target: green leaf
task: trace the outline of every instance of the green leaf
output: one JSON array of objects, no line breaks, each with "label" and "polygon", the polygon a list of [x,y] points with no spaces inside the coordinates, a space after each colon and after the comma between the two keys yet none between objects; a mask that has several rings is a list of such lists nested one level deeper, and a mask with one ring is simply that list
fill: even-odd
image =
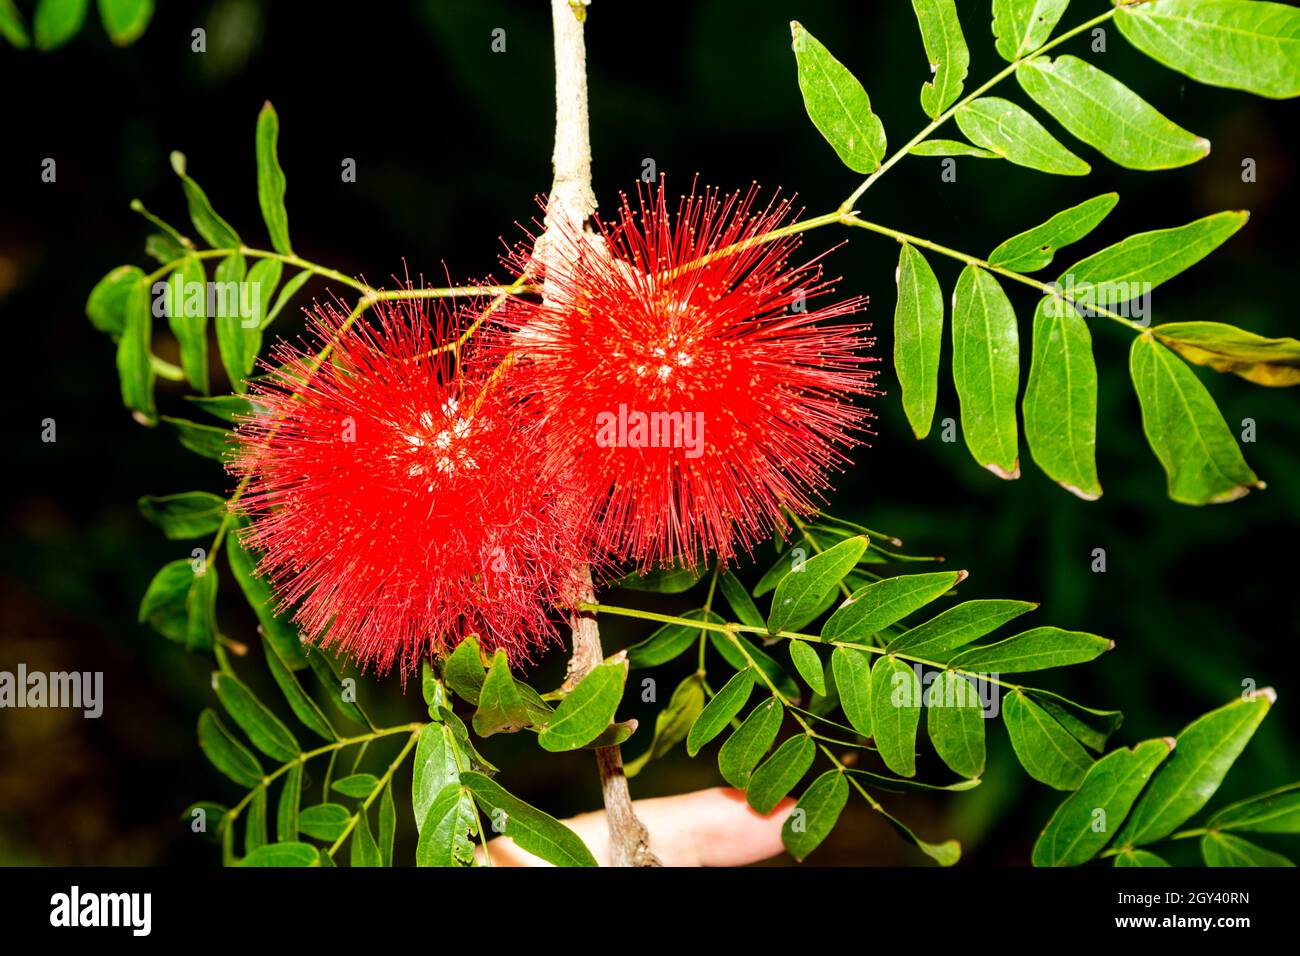
[{"label": "green leaf", "polygon": [[1070,56],[1060,56],[1054,61],[1044,56],[1021,62],[1016,71],[1017,80],[1028,95],[1076,137],[1097,149],[1117,164],[1131,169],[1154,170],[1184,166],[1204,158],[1210,151],[1209,141],[1186,130],[1169,120],[1125,85],[1086,61]]},{"label": "green leaf", "polygon": [[51,51],[64,45],[72,39],[82,28],[89,4],[89,0],[39,0],[33,15],[33,31],[37,48],[43,51]]},{"label": "green leaf", "polygon": [[793,547],[785,550],[777,560],[762,576],[752,592],[755,598],[761,597],[774,589],[781,579],[792,570],[794,566],[806,558],[806,551],[801,547]]},{"label": "green leaf", "polygon": [[472,793],[479,806],[495,820],[500,818],[498,811],[504,811],[504,826],[501,830],[522,849],[558,866],[597,866],[596,860],[577,835],[557,820],[509,793],[491,779],[479,773],[470,771],[462,774],[461,781]]},{"label": "green leaf", "polygon": [[962,32],[954,0],[911,0],[921,30],[923,42],[933,79],[922,86],[921,101],[923,109],[932,119],[936,119],[960,96],[969,67],[969,51]]},{"label": "green leaf", "polygon": [[1300,96],[1300,10],[1290,4],[1231,0],[1161,0],[1140,5],[1117,7],[1115,20],[1120,32],[1139,50],[1166,66],[1205,84],[1243,90],[1276,99]]},{"label": "green leaf", "polygon": [[276,647],[267,638],[263,633],[263,646],[269,670],[297,718],[311,731],[326,741],[333,741],[337,739],[337,733],[317,704],[304,690],[297,678],[284,661]]},{"label": "green leaf", "polygon": [[343,805],[335,803],[323,803],[302,809],[299,819],[299,830],[316,839],[332,842],[342,835],[350,819],[350,812]]},{"label": "green leaf", "polygon": [[903,408],[914,434],[919,440],[929,434],[937,400],[938,375],[944,319],[944,304],[939,284],[929,264],[922,254],[911,245],[903,242],[896,274],[897,296],[894,317],[894,363],[902,394]]},{"label": "green leaf", "polygon": [[257,574],[257,562],[244,544],[243,535],[233,534],[227,537],[225,545],[228,564],[245,598],[257,617],[262,634],[273,647],[284,666],[296,670],[306,667],[306,651],[288,612],[277,613],[275,597],[268,583]]},{"label": "green leaf", "polygon": [[203,457],[224,462],[229,449],[230,431],[217,427],[201,424],[170,416],[162,416],[162,420],[174,428],[182,445],[189,450]]},{"label": "green leaf", "polygon": [[1225,211],[1196,220],[1183,226],[1135,234],[1084,259],[1067,269],[1058,280],[1066,295],[1079,305],[1103,305],[1111,308],[1141,296],[1199,262],[1239,230],[1250,217],[1247,212]]},{"label": "green leaf", "polygon": [[950,784],[934,784],[876,773],[855,768],[846,768],[845,773],[852,777],[866,781],[866,786],[876,789],[896,793],[919,792],[964,792],[982,785],[978,778],[963,779]]},{"label": "green leaf", "polygon": [[1226,833],[1209,833],[1202,837],[1200,844],[1201,852],[1207,866],[1212,867],[1293,867],[1294,863],[1281,854],[1268,850],[1242,838]]},{"label": "green leaf", "polygon": [[930,157],[966,156],[977,158],[992,159],[1003,158],[994,152],[959,141],[943,139],[924,140],[907,150],[911,155]]},{"label": "green leaf", "polygon": [[703,709],[692,725],[687,737],[687,754],[694,758],[701,748],[721,733],[743,708],[749,699],[754,682],[753,672],[749,667],[734,674]]},{"label": "green leaf", "polygon": [[1169,867],[1170,864],[1155,854],[1145,850],[1128,850],[1115,855],[1113,866],[1118,867]]},{"label": "green leaf", "polygon": [[950,666],[970,672],[1016,674],[1087,662],[1094,659],[1115,646],[1113,641],[1085,632],[1069,631],[1047,625],[1029,630],[999,642],[974,647],[962,652],[948,662]]},{"label": "green leaf", "polygon": [[366,809],[361,807],[358,812],[357,823],[352,832],[351,839],[350,860],[352,867],[378,867],[382,865],[381,852],[371,832]]},{"label": "green leaf", "polygon": [[150,233],[145,242],[145,254],[165,265],[184,257],[188,249],[167,232]]},{"label": "green leaf", "polygon": [[224,499],[206,492],[187,492],[164,496],[142,496],[138,502],[139,510],[147,520],[161,528],[168,539],[183,540],[204,536],[216,531],[226,515],[226,503]]},{"label": "green leaf", "polygon": [[772,812],[783,798],[787,796],[803,777],[811,765],[815,755],[815,745],[809,737],[803,734],[789,738],[752,773],[746,793],[746,798],[751,807],[761,814],[766,815]]},{"label": "green leaf", "polygon": [[265,845],[244,857],[238,864],[242,867],[310,867],[317,864],[318,857],[316,848],[309,844],[300,842],[285,842]]},{"label": "green leaf", "polygon": [[1213,815],[1207,823],[1208,829],[1268,833],[1283,833],[1288,834],[1300,832],[1300,784],[1291,784],[1282,788],[1252,797],[1225,807]]},{"label": "green leaf", "polygon": [[31,42],[21,14],[11,0],[0,0],[0,32],[16,49],[25,49],[29,47]]},{"label": "green leaf", "polygon": [[830,770],[817,777],[798,800],[795,808],[782,826],[782,842],[789,853],[798,861],[802,861],[827,837],[837,821],[848,799],[849,786],[840,770]]},{"label": "green leaf", "polygon": [[506,652],[498,647],[493,657],[491,666],[481,690],[477,709],[472,720],[474,731],[481,737],[487,737],[499,733],[514,733],[532,724],[529,713],[509,670]]},{"label": "green leaf", "polygon": [[962,428],[966,444],[975,460],[1002,479],[1019,478],[1016,398],[1019,382],[1019,338],[1014,310],[993,274],[974,266],[966,266],[960,276],[953,297],[953,375],[960,402]]},{"label": "green leaf", "polygon": [[864,737],[872,737],[872,693],[871,660],[865,652],[843,647],[835,647],[831,657],[833,676],[839,693],[841,706],[851,726]]},{"label": "green leaf", "polygon": [[258,116],[255,139],[259,204],[275,251],[285,255],[293,254],[289,238],[284,198],[286,187],[286,179],[277,157],[277,141],[279,133],[279,119],[270,101],[266,100]]},{"label": "green leaf", "polygon": [[247,807],[244,840],[245,853],[250,853],[268,842],[267,812],[268,792],[266,787],[259,787],[253,792],[251,800]]},{"label": "green leaf", "polygon": [[185,643],[188,650],[211,650],[216,642],[217,628],[215,616],[215,605],[218,586],[217,568],[209,562],[202,573],[195,573],[186,600],[186,620]]},{"label": "green leaf", "polygon": [[278,805],[276,831],[278,842],[290,842],[298,840],[303,763],[296,763],[285,774]]},{"label": "green leaf", "polygon": [[450,729],[439,721],[425,725],[421,730],[413,760],[412,801],[413,816],[423,830],[425,819],[436,797],[450,786],[459,783],[460,764],[457,758],[456,741]]},{"label": "green leaf", "polygon": [[245,787],[254,787],[261,782],[263,774],[262,768],[256,757],[225,728],[214,710],[207,708],[201,713],[198,723],[198,735],[200,748],[214,766],[233,781]]},{"label": "green leaf", "polygon": [[396,809],[392,791],[392,783],[391,778],[385,785],[380,797],[380,802],[378,832],[378,844],[380,855],[381,866],[389,867],[393,866],[393,854],[396,831]]},{"label": "green leaf", "polygon": [[469,736],[468,730],[462,720],[445,706],[438,711],[443,723],[450,729],[462,760],[467,758],[471,769],[486,773],[495,773],[499,770],[478,752]]},{"label": "green leaf", "polygon": [[856,566],[868,544],[866,536],[854,536],[807,560],[802,567],[793,570],[782,579],[776,587],[768,620],[768,630],[774,634],[784,630],[796,631],[816,618],[828,595],[832,594],[844,577]]},{"label": "green leaf", "polygon": [[639,723],[635,718],[615,723],[609,725],[589,743],[583,745],[583,749],[595,750],[610,747],[619,746],[629,739],[638,727]]},{"label": "green leaf", "polygon": [[864,174],[874,172],[879,166],[887,147],[884,125],[872,111],[868,94],[850,71],[831,54],[823,44],[794,20],[791,27],[799,84],[805,107],[813,123],[847,166],[853,171]]},{"label": "green leaf", "polygon": [[[776,660],[741,635],[727,635],[710,631],[709,636],[710,643],[731,667],[737,670],[742,670],[750,665],[751,660],[767,677],[784,697],[797,702],[800,696],[800,689],[795,681]],[[736,646],[736,642],[743,646],[743,651]]]},{"label": "green leaf", "polygon": [[865,643],[873,636],[941,596],[967,577],[966,571],[956,571],[897,576],[869,584],[853,593],[831,616],[821,630],[822,640]]},{"label": "green leaf", "polygon": [[1003,624],[1036,608],[1038,604],[1009,600],[973,600],[956,605],[891,640],[886,647],[892,652],[905,652],[912,657],[937,659],[984,636]]},{"label": "green leaf", "polygon": [[1256,384],[1279,387],[1300,384],[1300,340],[1292,338],[1268,338],[1222,323],[1198,321],[1163,323],[1150,330],[1162,343],[1192,363],[1209,367],[1220,372],[1230,372]]},{"label": "green leaf", "polygon": [[187,255],[168,279],[164,302],[169,327],[179,344],[181,363],[188,381],[197,390],[205,394],[209,392],[207,321],[206,298],[191,302],[192,290],[205,290],[206,273],[202,260],[193,255]]},{"label": "green leaf", "polygon": [[1088,325],[1073,306],[1051,295],[1041,299],[1034,315],[1031,366],[1022,405],[1025,435],[1033,459],[1046,475],[1083,500],[1096,500],[1102,493],[1095,464],[1097,375]]},{"label": "green leaf", "polygon": [[231,674],[219,671],[213,673],[213,686],[219,699],[236,723],[259,750],[282,763],[292,760],[298,756],[300,747],[290,731],[272,712],[263,705],[245,684]]},{"label": "green leaf", "polygon": [[[700,628],[677,624],[665,624],[654,631],[649,637],[627,649],[627,660],[632,669],[661,666],[683,654],[699,640],[701,632]],[[698,608],[679,615],[684,618],[707,621],[720,624],[725,622],[719,615]]]},{"label": "green leaf", "polygon": [[947,840],[940,844],[933,844],[921,839],[908,827],[899,820],[882,809],[876,809],[890,825],[905,839],[912,843],[925,854],[943,866],[952,866],[959,861],[961,854],[961,846],[958,840],[952,839]]},{"label": "green leaf", "polygon": [[239,393],[245,392],[247,387],[246,379],[255,361],[260,344],[260,330],[256,328],[245,328],[241,304],[246,276],[246,263],[242,253],[236,252],[221,261],[216,268],[214,277],[220,302],[214,320],[216,335],[222,362],[233,390]]},{"label": "green leaf", "polygon": [[312,277],[313,273],[310,269],[304,269],[296,274],[283,285],[271,309],[266,314],[262,324],[263,329],[270,325],[306,282]]},{"label": "green leaf", "polygon": [[216,213],[203,190],[199,186],[186,172],[186,156],[179,152],[171,152],[170,159],[172,168],[181,180],[191,219],[201,237],[214,248],[223,249],[237,249],[241,244],[240,238],[230,225]]},{"label": "green leaf", "polygon": [[1079,743],[1049,714],[1026,696],[1020,689],[1014,689],[1002,699],[1002,714],[1014,750],[1025,770],[1034,779],[1058,790],[1076,790],[1094,763]]},{"label": "green leaf", "polygon": [[1066,9],[1069,0],[993,0],[993,31],[996,38],[996,49],[1000,56],[1007,61],[1014,61],[1037,50],[1047,41]]},{"label": "green leaf", "polygon": [[97,0],[102,23],[113,44],[120,46],[129,46],[145,32],[154,12],[154,0]]},{"label": "green leaf", "polygon": [[825,695],[826,690],[824,666],[816,651],[806,642],[792,639],[789,643],[789,650],[793,664],[800,675],[809,686],[815,694]]},{"label": "green leaf", "polygon": [[982,97],[958,108],[955,115],[959,128],[972,142],[1015,164],[1052,174],[1065,175],[1088,175],[1091,167],[1061,144],[1041,123],[1021,107],[1009,100],[993,97]]},{"label": "green leaf", "polygon": [[265,258],[257,260],[247,273],[246,288],[240,289],[237,311],[217,316],[216,321],[219,345],[223,350],[223,356],[228,353],[229,361],[224,360],[236,391],[244,392],[247,378],[253,373],[262,344],[262,329],[268,322],[270,297],[279,283],[284,266],[278,259]]},{"label": "green leaf", "polygon": [[324,652],[318,652],[307,654],[307,663],[326,691],[326,695],[340,712],[349,719],[361,725],[374,728],[357,702],[353,699],[355,695],[346,690],[334,666]]},{"label": "green leaf", "polygon": [[1102,753],[1109,738],[1122,723],[1124,715],[1117,711],[1105,711],[1088,708],[1068,699],[1047,691],[1034,688],[1025,688],[1026,694],[1038,704],[1076,739],[1092,750]]},{"label": "green leaf", "polygon": [[1213,795],[1269,710],[1276,697],[1272,689],[1263,689],[1201,716],[1186,727],[1178,736],[1175,752],[1147,787],[1115,841],[1115,846],[1121,847],[1148,844],[1162,839],[1200,810]]},{"label": "green leaf", "polygon": [[116,362],[123,404],[141,424],[152,425],[158,421],[153,391],[156,375],[152,362],[151,348],[152,320],[150,288],[142,275],[134,283],[126,299],[125,319],[117,345]]},{"label": "green leaf", "polygon": [[1247,464],[1232,433],[1208,391],[1192,370],[1148,333],[1135,337],[1130,353],[1130,371],[1141,408],[1144,433],[1166,472],[1168,497],[1181,503],[1199,505],[1233,501],[1264,485]]},{"label": "green leaf", "polygon": [[905,777],[915,776],[916,739],[921,707],[921,687],[912,665],[891,655],[879,657],[872,669],[871,697],[873,737],[881,758],[889,769]]},{"label": "green leaf", "polygon": [[645,592],[676,594],[690,590],[699,582],[703,569],[667,568],[654,570],[641,574],[631,574],[615,582],[616,587]]},{"label": "green leaf", "polygon": [[190,590],[194,583],[195,573],[189,559],[179,559],[164,565],[151,581],[141,602],[138,618],[141,623],[147,623],[165,637],[184,644],[186,638],[187,618],[186,602]]},{"label": "green leaf", "polygon": [[635,776],[649,761],[658,759],[687,737],[688,733],[705,706],[705,693],[699,674],[691,673],[675,689],[667,705],[656,717],[654,736],[650,748],[625,766],[628,777]]},{"label": "green leaf", "polygon": [[1175,742],[1171,737],[1146,741],[1130,749],[1120,748],[1097,761],[1087,773],[1080,787],[1057,808],[1035,844],[1032,859],[1035,866],[1076,866],[1087,862],[1103,849],[1127,816],[1134,802],[1158,766],[1172,752]]},{"label": "green leaf", "polygon": [[985,765],[985,736],[983,706],[978,692],[967,679],[950,671],[942,671],[927,692],[926,704],[928,733],[937,754],[947,766],[962,777],[976,778],[982,775]]},{"label": "green leaf", "polygon": [[474,846],[469,835],[477,831],[477,817],[472,796],[468,790],[454,783],[448,785],[438,792],[421,821],[419,839],[416,852],[416,865],[423,867],[451,867],[467,865],[474,861]]},{"label": "green leaf", "polygon": [[989,264],[1022,273],[1034,272],[1050,264],[1060,249],[1087,236],[1103,221],[1118,202],[1119,195],[1113,192],[1099,195],[1054,215],[1044,223],[1010,238],[994,249],[988,258]]},{"label": "green leaf", "polygon": [[542,748],[552,753],[579,749],[593,740],[613,722],[614,715],[621,700],[628,668],[626,662],[619,661],[600,665],[592,669],[561,702],[550,721],[539,733],[538,741]]},{"label": "green leaf", "polygon": [[722,593],[740,623],[752,627],[766,627],[765,619],[744,587],[732,571],[725,571],[717,578]]},{"label": "green leaf", "polygon": [[555,710],[534,688],[519,679],[514,679],[515,688],[523,704],[528,723],[532,727],[540,729],[552,721]]},{"label": "green leaf", "polygon": [[785,710],[775,697],[769,697],[753,709],[740,725],[723,744],[718,753],[719,770],[724,779],[735,788],[743,790],[748,786],[753,770],[773,744],[781,726]]},{"label": "green leaf", "polygon": [[86,315],[97,330],[116,337],[121,335],[126,327],[128,302],[135,284],[145,276],[142,270],[132,264],[115,268],[100,280],[91,291],[85,306]]},{"label": "green leaf", "polygon": [[219,396],[186,396],[186,400],[219,420],[232,424],[242,417],[254,414],[254,406],[246,397],[234,395],[221,395]]},{"label": "green leaf", "polygon": [[196,812],[202,812],[205,829],[198,831],[209,843],[220,845],[224,832],[229,823],[230,810],[226,806],[209,801],[197,801],[189,806],[181,815],[181,820],[188,826],[192,827],[199,818],[195,816]]},{"label": "green leaf", "polygon": [[487,672],[483,665],[479,643],[474,635],[467,635],[455,648],[443,663],[442,674],[448,686],[460,697],[470,703],[477,705]]},{"label": "green leaf", "polygon": [[337,780],[332,785],[332,789],[347,796],[360,799],[368,797],[374,790],[378,784],[378,778],[369,773],[355,773]]}]

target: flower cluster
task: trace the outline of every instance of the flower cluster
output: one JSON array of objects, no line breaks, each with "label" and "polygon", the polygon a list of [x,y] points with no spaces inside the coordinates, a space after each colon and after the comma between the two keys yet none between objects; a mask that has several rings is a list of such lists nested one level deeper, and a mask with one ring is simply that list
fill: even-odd
[{"label": "flower cluster", "polygon": [[445,653],[468,633],[521,659],[556,637],[554,617],[575,595],[575,568],[699,563],[711,556],[727,562],[784,524],[783,508],[807,513],[868,418],[854,397],[872,392],[863,326],[833,321],[861,309],[859,298],[810,307],[831,290],[817,262],[790,265],[799,237],[781,230],[794,219],[788,200],[756,208],[753,193],[723,197],[711,191],[684,199],[671,215],[661,186],[591,234],[553,233],[546,256],[516,250],[507,263],[547,290],[543,298],[514,297],[493,314],[466,347],[458,339],[483,316],[417,298],[385,301],[355,322],[333,306],[315,309],[306,346],[277,345],[272,364],[249,390],[257,412],[240,423],[231,469],[247,483],[240,505],[250,520],[246,540],[262,553],[261,568],[308,638],[383,669]]}]

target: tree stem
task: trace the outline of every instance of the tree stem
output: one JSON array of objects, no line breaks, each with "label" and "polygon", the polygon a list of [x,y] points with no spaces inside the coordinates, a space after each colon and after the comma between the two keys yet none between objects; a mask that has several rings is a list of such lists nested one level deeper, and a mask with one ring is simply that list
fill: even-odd
[{"label": "tree stem", "polygon": [[[556,127],[553,157],[554,178],[547,206],[546,230],[533,249],[536,259],[556,255],[565,247],[564,236],[581,236],[597,206],[592,186],[584,30],[587,0],[551,0],[556,72]],[[615,746],[595,750],[609,831],[609,857],[613,866],[657,866],[661,863],[650,850],[648,833],[634,812],[619,748]],[[575,609],[571,618],[572,650],[565,686],[570,689],[604,660],[597,621],[591,612],[578,610],[578,604],[595,602],[590,568],[583,564],[575,569],[573,586]],[[543,303],[552,301],[553,290],[548,282],[543,288]]]}]

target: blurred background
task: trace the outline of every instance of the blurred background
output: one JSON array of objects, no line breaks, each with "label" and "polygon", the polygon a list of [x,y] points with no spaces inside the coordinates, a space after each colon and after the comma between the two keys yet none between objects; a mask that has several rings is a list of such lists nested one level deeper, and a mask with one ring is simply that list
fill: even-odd
[{"label": "blurred background", "polygon": [[[179,148],[220,213],[253,245],[265,245],[254,180],[253,124],[264,99],[276,104],[292,237],[301,256],[379,282],[407,266],[436,284],[494,273],[503,237],[513,242],[549,185],[553,105],[551,34],[546,4],[489,0],[348,5],[219,0],[162,4],[144,37],[127,50],[111,46],[94,17],[72,43],[49,55],[0,47],[0,86],[7,90],[0,232],[0,304],[9,336],[0,576],[0,669],[103,670],[107,703],[98,721],[68,710],[0,710],[0,862],[8,864],[217,864],[220,855],[180,819],[194,799],[235,800],[240,794],[200,754],[193,731],[199,710],[212,703],[208,662],[136,623],[137,604],[155,570],[191,546],[166,540],[137,513],[139,495],[231,488],[218,465],[185,452],[168,432],[138,426],[120,406],[112,343],[84,318],[84,298],[101,275],[123,263],[143,264],[147,224],[127,208],[132,197],[192,234],[167,153]],[[1245,680],[1276,687],[1280,702],[1224,784],[1219,803],[1295,780],[1300,771],[1295,544],[1300,527],[1297,395],[1199,369],[1234,430],[1254,418],[1258,438],[1244,453],[1269,488],[1232,504],[1194,510],[1166,500],[1162,470],[1145,442],[1127,372],[1128,334],[1110,325],[1094,332],[1100,379],[1098,460],[1105,497],[1088,504],[1061,491],[1032,465],[1022,444],[1023,478],[1004,483],[976,466],[962,445],[910,437],[889,368],[896,245],[880,236],[823,229],[806,236],[809,253],[840,244],[827,261],[845,292],[869,295],[885,396],[874,401],[878,432],[840,483],[831,510],[904,538],[910,551],[942,555],[971,573],[962,596],[1041,600],[1040,621],[1111,636],[1119,648],[1094,664],[1044,674],[1041,684],[1092,706],[1125,711],[1114,745],[1170,733],[1240,693]],[[918,89],[930,75],[910,3],[753,0],[642,4],[595,0],[587,24],[595,188],[606,210],[637,181],[648,158],[683,189],[693,176],[728,190],[757,183],[797,193],[812,215],[833,209],[858,183],[808,121],[795,79],[788,21],[799,20],[863,81],[895,145],[924,125]],[[978,254],[1085,197],[1117,189],[1122,202],[1079,254],[1138,231],[1174,225],[1226,208],[1250,208],[1251,223],[1211,258],[1159,291],[1154,321],[1224,320],[1265,335],[1295,335],[1296,106],[1196,85],[1140,56],[1112,29],[1098,63],[1215,146],[1206,162],[1160,175],[1125,172],[1062,134],[1095,168],[1087,179],[1053,177],[1001,163],[959,158],[956,183],[941,182],[938,158],[903,161],[859,205],[865,217]],[[991,733],[986,782],[966,794],[886,799],[925,839],[961,838],[967,863],[1020,864],[1059,796],[1024,777],[1000,728]],[[597,807],[600,793],[590,754],[546,755],[522,733],[483,745],[516,793],[559,816]],[[912,864],[925,859],[854,800],[812,864]],[[638,797],[718,784],[712,749],[693,761],[680,748],[633,781]],[[360,697],[379,721],[417,719],[423,711],[418,686],[363,678]],[[973,57],[968,88],[997,70],[987,2],[957,2]],[[226,634],[255,642],[254,622],[227,573],[218,610]],[[624,748],[629,759],[648,745],[656,708],[628,697],[643,729]],[[607,620],[602,627],[610,650],[646,635],[647,627]],[[565,657],[557,648],[534,674],[537,687],[558,684]],[[958,417],[945,351],[938,417]],[[685,658],[658,673],[661,703],[690,666]],[[1066,26],[1100,13],[1103,0],[1076,0]],[[1010,288],[1027,342],[1032,293]],[[183,406],[178,385],[159,382],[163,413]],[[415,830],[405,812],[397,859],[411,859]],[[931,262],[948,291],[959,269],[936,255]],[[191,52],[191,29],[206,28],[207,53]],[[57,159],[57,183],[40,181],[43,158]],[[255,661],[241,670],[257,688],[269,683]],[[57,420],[57,443],[41,442],[42,419]],[[339,181],[343,158],[356,159],[356,183]],[[1241,162],[1256,159],[1257,182],[1242,183]],[[1089,569],[1096,547],[1107,550],[1106,573]],[[505,30],[505,53],[490,49],[495,28]],[[1026,103],[1013,82],[995,92]],[[299,303],[328,289],[311,283]]]}]

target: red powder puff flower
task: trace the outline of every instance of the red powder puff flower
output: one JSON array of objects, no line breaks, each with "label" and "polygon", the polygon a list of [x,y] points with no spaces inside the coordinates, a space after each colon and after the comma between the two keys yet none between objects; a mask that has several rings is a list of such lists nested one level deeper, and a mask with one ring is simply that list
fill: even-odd
[{"label": "red powder puff flower", "polygon": [[[513,301],[504,312],[503,347],[513,351],[546,410],[548,441],[601,506],[598,541],[610,554],[643,566],[680,561],[693,566],[705,551],[725,559],[786,526],[782,508],[808,513],[870,413],[854,405],[855,394],[874,394],[862,326],[830,322],[859,310],[866,300],[853,298],[814,307],[810,303],[832,290],[816,260],[791,266],[800,238],[776,233],[796,217],[788,199],[755,208],[755,191],[723,197],[711,189],[681,200],[675,216],[669,215],[662,182],[657,192],[639,192],[637,212],[623,199],[615,223],[599,223],[598,237],[562,233],[530,261],[534,275],[547,281],[545,302]],[[531,265],[522,246],[508,261],[515,270]]]},{"label": "red powder puff flower", "polygon": [[[333,307],[318,308],[309,323],[315,347],[307,351],[282,343],[272,353],[279,367],[250,390],[258,414],[239,423],[232,470],[249,482],[240,504],[252,520],[247,540],[265,553],[259,565],[309,641],[338,649],[385,672],[398,659],[406,671],[427,654],[443,655],[471,632],[488,648],[502,647],[517,661],[556,636],[548,611],[563,600],[578,553],[580,531],[571,503],[547,465],[547,454],[533,437],[536,421],[525,405],[513,401],[487,366],[470,355],[458,365],[449,347],[459,324],[439,303],[380,301],[371,316],[352,325]],[[337,337],[338,343],[317,370],[316,351]]]}]

